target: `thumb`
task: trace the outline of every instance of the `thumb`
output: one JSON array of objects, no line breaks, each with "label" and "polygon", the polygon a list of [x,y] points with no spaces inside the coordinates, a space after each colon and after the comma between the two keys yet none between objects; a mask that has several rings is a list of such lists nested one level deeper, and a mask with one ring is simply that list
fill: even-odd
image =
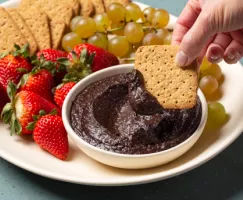
[{"label": "thumb", "polygon": [[215,34],[215,30],[214,30],[210,20],[213,17],[210,17],[208,12],[204,11],[206,9],[202,10],[197,19],[189,31],[186,33],[181,42],[179,51],[177,54],[176,59],[176,63],[180,66],[186,66],[190,65],[193,61],[197,59],[197,58],[200,54],[210,38]]}]

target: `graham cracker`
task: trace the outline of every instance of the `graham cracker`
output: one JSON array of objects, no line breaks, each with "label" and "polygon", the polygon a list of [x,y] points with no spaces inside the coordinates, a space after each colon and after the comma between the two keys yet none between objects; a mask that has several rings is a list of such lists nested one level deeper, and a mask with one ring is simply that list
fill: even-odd
[{"label": "graham cracker", "polygon": [[33,6],[36,7],[36,3],[37,5],[39,0],[21,0],[21,1],[18,7],[20,9],[27,9]]},{"label": "graham cracker", "polygon": [[7,9],[8,13],[11,17],[19,29],[21,33],[25,38],[29,44],[29,50],[31,55],[33,55],[38,49],[37,43],[32,33],[29,28],[26,24],[24,20],[21,16],[16,9],[9,9],[11,8]]},{"label": "graham cracker", "polygon": [[103,0],[92,0],[93,8],[94,6],[95,14],[97,14],[104,13],[105,12],[104,3],[103,5]]},{"label": "graham cracker", "polygon": [[64,2],[61,3],[59,0],[38,0],[40,1],[41,9],[46,12],[46,13],[50,20],[58,21],[62,21],[63,22],[69,27],[71,20],[73,16],[73,12],[72,7],[68,4]]},{"label": "graham cracker", "polygon": [[27,40],[24,37],[19,29],[16,25],[13,20],[8,13],[4,8],[0,7],[0,49],[0,53],[3,53],[14,50],[14,44],[16,44],[22,47],[23,46],[26,44],[27,44]]},{"label": "graham cracker", "polygon": [[81,15],[87,17],[91,16],[94,12],[94,8],[91,0],[79,0],[80,2],[81,7],[80,14]]},{"label": "graham cracker", "polygon": [[135,69],[139,70],[142,74],[144,78],[145,87],[153,96],[157,98],[158,102],[166,109],[184,109],[191,108],[195,105],[197,100],[198,78],[197,67],[196,62],[186,68],[182,68],[176,65],[175,61],[175,57],[178,50],[178,46],[162,45],[157,45],[153,46],[143,46],[138,49],[135,56]]},{"label": "graham cracker", "polygon": [[37,8],[31,7],[28,9],[23,9],[25,10],[19,9],[19,12],[23,18],[25,22],[26,23],[33,34],[36,40],[39,50],[40,50],[52,47],[51,46],[51,38],[49,26],[49,20],[46,14],[42,11]]},{"label": "graham cracker", "polygon": [[73,10],[73,14],[76,16],[77,15],[79,15],[80,7],[80,5],[79,0],[59,0],[60,4],[62,1],[64,4],[68,4],[72,9]]},{"label": "graham cracker", "polygon": [[64,22],[58,21],[50,21],[51,36],[52,40],[52,48],[57,49],[59,48],[62,40],[63,35],[65,34],[66,26]]},{"label": "graham cracker", "polygon": [[128,5],[130,2],[130,0],[102,0],[104,1],[105,9],[107,10],[110,4],[114,3],[118,3],[124,6]]}]

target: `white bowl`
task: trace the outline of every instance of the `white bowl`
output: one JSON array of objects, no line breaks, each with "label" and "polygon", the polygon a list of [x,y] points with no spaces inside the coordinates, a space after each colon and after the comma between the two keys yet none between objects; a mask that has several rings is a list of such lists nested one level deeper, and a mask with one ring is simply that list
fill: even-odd
[{"label": "white bowl", "polygon": [[85,141],[79,136],[75,133],[70,124],[70,111],[72,103],[77,95],[88,86],[93,83],[102,79],[118,74],[131,72],[135,66],[132,64],[128,64],[126,65],[120,65],[112,67],[96,72],[80,81],[69,93],[66,98],[63,105],[62,114],[64,124],[67,131],[70,137],[77,146],[86,154],[92,158],[104,164],[115,167],[119,168],[130,169],[141,169],[155,167],[172,161],[181,156],[191,148],[197,141],[201,135],[204,129],[206,123],[207,117],[207,102],[202,92],[198,89],[198,95],[201,101],[202,105],[202,116],[201,121],[196,131],[187,140],[180,144],[172,148],[156,153],[140,155],[126,155],[103,150],[97,147],[91,145]]}]

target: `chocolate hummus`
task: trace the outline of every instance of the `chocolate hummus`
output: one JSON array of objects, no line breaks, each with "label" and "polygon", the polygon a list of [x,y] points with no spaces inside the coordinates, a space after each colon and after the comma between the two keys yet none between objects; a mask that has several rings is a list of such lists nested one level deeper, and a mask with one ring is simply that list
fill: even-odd
[{"label": "chocolate hummus", "polygon": [[144,154],[153,153],[165,150],[175,146],[181,143],[190,137],[197,128],[201,120],[202,110],[200,101],[198,98],[196,106],[190,109],[180,110],[167,110],[162,108],[154,97],[149,94],[144,88],[142,76],[138,71],[134,70],[132,73],[115,75],[92,84],[79,94],[74,101],[71,110],[71,125],[75,132],[87,142],[92,145],[109,151],[125,154]]}]

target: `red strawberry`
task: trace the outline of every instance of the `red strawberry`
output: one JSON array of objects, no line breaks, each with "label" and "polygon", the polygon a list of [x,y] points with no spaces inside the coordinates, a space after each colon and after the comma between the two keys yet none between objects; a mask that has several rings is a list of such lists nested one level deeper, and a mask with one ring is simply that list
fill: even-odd
[{"label": "red strawberry", "polygon": [[5,90],[1,84],[0,85],[0,113],[1,113],[3,108],[9,101],[9,99],[7,95]]},{"label": "red strawberry", "polygon": [[42,117],[36,122],[35,127],[33,133],[33,137],[36,143],[42,148],[61,160],[66,160],[68,156],[69,151],[69,147],[67,133],[66,131],[61,117],[57,115],[50,115],[50,114]]},{"label": "red strawberry", "polygon": [[30,74],[25,74],[22,78],[19,84],[19,87],[21,91],[30,91],[42,96],[44,98],[50,101],[53,101],[53,96],[52,91],[51,91],[54,86],[54,82],[52,74],[47,70],[43,69],[41,70],[35,70],[29,73]]},{"label": "red strawberry", "polygon": [[61,66],[57,63],[57,59],[60,58],[66,58],[68,54],[65,52],[60,50],[52,49],[46,49],[39,51],[37,54],[38,59],[40,60],[42,56],[43,56],[46,61],[50,61],[56,64],[57,69],[57,73],[54,78],[55,78],[57,84],[61,83],[62,80],[66,73],[66,70],[62,68],[59,67]]},{"label": "red strawberry", "polygon": [[42,97],[41,96],[29,91],[22,91],[18,93],[15,95],[16,90],[17,90],[16,86],[12,83],[10,82],[8,91],[10,91],[9,94],[10,100],[11,98],[11,103],[6,104],[2,112],[2,118],[5,123],[9,123],[10,125],[11,130],[11,134],[15,133],[20,134],[31,134],[32,132],[33,131],[27,129],[28,124],[32,122],[35,115],[38,115],[41,110],[43,110],[47,113],[49,113],[53,110],[56,109],[59,115],[61,114],[60,109],[55,105]]},{"label": "red strawberry", "polygon": [[[26,58],[21,55],[17,54],[10,54],[0,59],[0,82],[5,90],[7,89],[8,82],[12,82],[17,85],[23,75],[24,74],[30,72],[32,68],[31,64],[30,64]],[[18,56],[13,56],[16,55]]]},{"label": "red strawberry", "polygon": [[[102,48],[89,44],[80,44],[74,48],[74,51],[78,56],[79,57],[81,53],[84,49],[87,49],[88,53],[91,54],[95,54],[91,68],[93,72],[106,68],[111,66],[118,65],[119,63],[119,61],[116,56],[107,51]],[[69,53],[68,57],[70,61],[73,61],[72,54],[73,53]]]},{"label": "red strawberry", "polygon": [[46,60],[49,61],[56,62],[58,58],[67,57],[68,54],[65,52],[60,50],[52,49],[46,49],[39,51],[37,54],[37,55],[40,60],[41,55],[43,55]]},{"label": "red strawberry", "polygon": [[58,86],[55,91],[54,96],[54,100],[59,107],[62,108],[63,103],[66,97],[70,90],[74,87],[76,83],[74,82],[67,82],[69,83],[65,83]]}]

